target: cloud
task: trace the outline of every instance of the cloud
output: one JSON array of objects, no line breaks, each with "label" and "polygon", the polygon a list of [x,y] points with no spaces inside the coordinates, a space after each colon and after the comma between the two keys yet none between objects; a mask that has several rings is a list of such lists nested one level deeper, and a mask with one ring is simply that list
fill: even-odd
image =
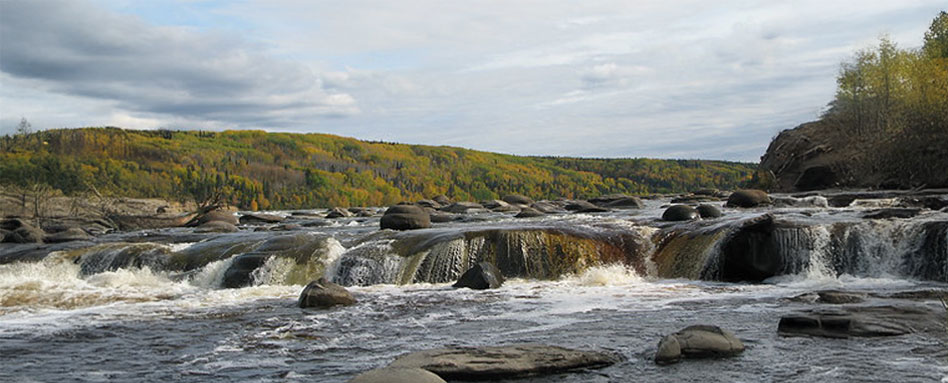
[{"label": "cloud", "polygon": [[0,71],[11,77],[29,80],[51,92],[112,102],[121,109],[137,114],[136,119],[153,119],[158,116],[235,126],[255,125],[262,127],[295,125],[318,117],[351,115],[359,112],[356,101],[350,94],[325,90],[321,77],[304,64],[276,59],[267,56],[267,47],[231,36],[184,27],[151,25],[139,18],[107,11],[80,1],[40,1],[5,2],[0,17]]}]

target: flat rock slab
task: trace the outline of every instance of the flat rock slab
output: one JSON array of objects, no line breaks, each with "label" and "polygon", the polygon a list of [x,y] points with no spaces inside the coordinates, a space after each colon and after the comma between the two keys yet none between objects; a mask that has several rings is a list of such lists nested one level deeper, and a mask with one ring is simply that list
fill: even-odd
[{"label": "flat rock slab", "polygon": [[945,313],[920,304],[902,304],[900,305],[868,306],[838,306],[834,309],[816,309],[782,317],[778,325],[779,334],[785,336],[812,336],[834,338],[897,336],[912,333],[927,333],[944,337]]},{"label": "flat rock slab", "polygon": [[552,374],[583,368],[599,368],[611,365],[620,360],[615,355],[599,352],[573,350],[560,347],[534,344],[515,345],[495,347],[464,347],[429,350],[412,353],[401,356],[392,363],[390,367],[412,367],[421,368],[432,372],[447,380],[486,380],[503,379]]}]

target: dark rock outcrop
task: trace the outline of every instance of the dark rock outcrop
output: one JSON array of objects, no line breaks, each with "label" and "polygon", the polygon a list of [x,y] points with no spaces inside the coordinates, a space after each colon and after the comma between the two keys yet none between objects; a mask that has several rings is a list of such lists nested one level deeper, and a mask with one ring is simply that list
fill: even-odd
[{"label": "dark rock outcrop", "polygon": [[355,304],[356,300],[350,292],[343,287],[329,281],[324,278],[319,279],[309,283],[302,292],[298,300],[298,306],[302,308],[328,308],[341,305],[346,306]]},{"label": "dark rock outcrop", "polygon": [[351,383],[447,383],[441,378],[432,372],[418,368],[405,368],[388,367],[375,369],[361,373],[347,382]]},{"label": "dark rock outcrop", "polygon": [[7,232],[1,240],[6,243],[42,243],[46,234],[42,229],[35,227],[20,219],[14,218],[0,221],[0,228]]},{"label": "dark rock outcrop", "polygon": [[610,194],[590,199],[589,202],[602,207],[613,208],[640,208],[644,207],[643,202],[637,197],[631,196],[624,194]]},{"label": "dark rock outcrop", "polygon": [[408,230],[427,228],[431,226],[431,222],[429,214],[423,209],[414,205],[396,205],[387,209],[380,221],[380,225],[381,229]]},{"label": "dark rock outcrop", "polygon": [[450,205],[441,208],[442,211],[459,214],[463,214],[472,211],[482,211],[486,210],[483,206],[477,203],[473,202],[457,202]]},{"label": "dark rock outcrop", "polygon": [[806,168],[803,172],[797,179],[794,184],[795,190],[805,191],[826,189],[837,185],[839,178],[835,171],[831,167],[824,165],[819,165]]},{"label": "dark rock outcrop", "polygon": [[520,211],[514,218],[533,218],[547,215],[545,213],[533,208],[527,207],[523,207]]},{"label": "dark rock outcrop", "polygon": [[504,283],[504,278],[500,270],[494,264],[487,262],[480,262],[461,275],[453,287],[458,288],[469,288],[478,290],[499,288]]},{"label": "dark rock outcrop", "polygon": [[746,189],[748,190],[739,190],[732,193],[729,197],[725,206],[729,207],[750,208],[768,205],[772,204],[772,201],[767,193],[761,190]]},{"label": "dark rock outcrop", "polygon": [[395,367],[408,367],[421,368],[432,372],[447,380],[501,380],[561,373],[573,370],[605,367],[617,363],[620,359],[609,353],[574,350],[560,347],[534,344],[522,344],[498,347],[459,347],[415,352],[398,357],[390,366]]},{"label": "dark rock outcrop", "polygon": [[502,200],[510,204],[517,205],[521,205],[528,206],[534,203],[534,200],[528,197],[522,195],[516,194],[511,194],[503,197]]},{"label": "dark rock outcrop", "polygon": [[708,358],[733,356],[744,352],[744,344],[733,333],[715,326],[701,325],[694,325],[686,328],[676,333],[668,335],[660,341],[654,360],[658,364],[670,364],[679,362],[683,358]]},{"label": "dark rock outcrop", "polygon": [[780,257],[780,245],[775,239],[774,233],[777,227],[773,216],[768,214],[749,221],[727,238],[721,248],[720,269],[719,279],[724,281],[737,282],[742,281],[759,282],[782,273],[785,269],[785,260]]},{"label": "dark rock outcrop", "polygon": [[693,207],[686,205],[674,205],[667,208],[662,215],[662,220],[667,221],[685,221],[694,220],[699,218],[699,214]]},{"label": "dark rock outcrop", "polygon": [[830,309],[817,309],[785,316],[780,319],[778,326],[779,334],[785,336],[812,336],[834,338],[895,336],[918,332],[933,333],[944,332],[944,311],[938,312],[920,303],[910,305],[860,306],[835,306]]}]

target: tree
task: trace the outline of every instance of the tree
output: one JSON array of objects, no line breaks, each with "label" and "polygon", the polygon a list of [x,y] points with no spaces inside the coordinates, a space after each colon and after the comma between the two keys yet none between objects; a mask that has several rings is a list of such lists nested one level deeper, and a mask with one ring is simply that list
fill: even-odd
[{"label": "tree", "polygon": [[17,127],[17,134],[22,135],[27,135],[33,132],[32,127],[32,125],[28,122],[26,118],[24,118],[26,117],[22,118]]},{"label": "tree", "polygon": [[948,58],[948,12],[942,11],[933,21],[928,31],[925,32],[923,50],[926,55],[930,58]]}]

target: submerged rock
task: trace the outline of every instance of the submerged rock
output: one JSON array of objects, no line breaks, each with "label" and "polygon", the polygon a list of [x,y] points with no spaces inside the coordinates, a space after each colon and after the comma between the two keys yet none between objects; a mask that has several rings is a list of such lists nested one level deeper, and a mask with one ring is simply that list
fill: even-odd
[{"label": "submerged rock", "polygon": [[744,352],[744,344],[733,333],[716,326],[702,325],[696,325],[687,327],[676,333],[668,335],[660,341],[655,358],[656,364],[669,364],[678,362],[683,358],[705,358],[733,356]]},{"label": "submerged rock", "polygon": [[431,220],[429,214],[423,209],[414,205],[396,205],[387,209],[380,221],[380,225],[381,229],[408,230],[427,228],[431,226]]},{"label": "submerged rock", "polygon": [[673,205],[665,210],[662,216],[662,220],[667,221],[685,221],[694,220],[699,218],[699,214],[693,207],[686,205]]},{"label": "submerged rock", "polygon": [[441,378],[432,372],[418,368],[403,368],[387,367],[372,370],[361,373],[349,381],[349,383],[447,383]]},{"label": "submerged rock", "polygon": [[762,190],[748,189],[746,190],[739,190],[732,193],[729,197],[725,206],[729,207],[750,208],[768,205],[772,203],[770,196]]},{"label": "submerged rock", "polygon": [[500,270],[494,265],[488,262],[480,262],[465,272],[452,287],[461,288],[465,287],[477,290],[498,288],[504,283],[504,278]]},{"label": "submerged rock", "polygon": [[347,306],[355,304],[356,300],[350,292],[343,287],[329,281],[324,278],[309,283],[302,292],[298,300],[299,307],[304,308],[327,308],[339,305]]},{"label": "submerged rock", "polygon": [[831,309],[818,309],[785,316],[780,319],[778,326],[778,334],[785,336],[812,336],[834,338],[895,336],[918,332],[944,333],[944,312],[937,312],[924,305],[910,305],[862,306],[836,306]]},{"label": "submerged rock", "polygon": [[460,347],[421,351],[400,356],[389,366],[394,367],[409,367],[420,368],[430,371],[447,380],[496,380],[555,374],[577,369],[598,368],[605,367],[616,363],[620,360],[614,355],[601,352],[582,351],[553,346],[534,344],[522,344],[496,347]]}]

